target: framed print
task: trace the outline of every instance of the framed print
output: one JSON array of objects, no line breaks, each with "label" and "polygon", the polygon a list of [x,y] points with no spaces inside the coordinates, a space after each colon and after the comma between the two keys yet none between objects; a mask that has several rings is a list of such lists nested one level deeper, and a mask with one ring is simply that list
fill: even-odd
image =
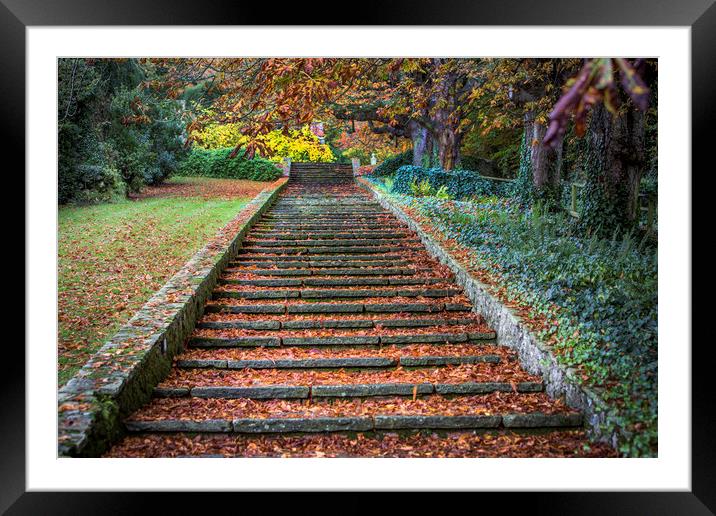
[{"label": "framed print", "polygon": [[[334,24],[335,4],[290,5],[281,10],[222,2],[59,2],[1,0],[5,149],[25,166],[25,352],[2,377],[3,474],[1,507],[11,514],[96,512],[108,504],[132,513],[142,491],[479,491],[497,498],[502,490],[531,511],[572,514],[712,514],[715,508],[708,347],[692,334],[692,226],[693,193],[691,167],[704,168],[712,129],[716,9],[709,0],[654,7],[644,1],[515,3],[479,2],[365,4],[344,26]],[[355,507],[369,503],[354,492]]]}]

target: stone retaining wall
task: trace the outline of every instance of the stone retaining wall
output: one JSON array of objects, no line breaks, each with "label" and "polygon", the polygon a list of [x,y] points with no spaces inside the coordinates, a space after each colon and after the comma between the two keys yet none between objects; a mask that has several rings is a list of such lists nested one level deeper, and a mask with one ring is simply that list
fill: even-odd
[{"label": "stone retaining wall", "polygon": [[150,398],[154,387],[169,373],[173,358],[182,348],[202,313],[204,305],[216,284],[219,274],[236,255],[246,234],[253,224],[273,202],[288,180],[284,177],[279,179],[261,192],[201,250],[197,253],[116,333],[58,393],[58,456],[98,456],[123,433],[121,419],[147,402]]},{"label": "stone retaining wall", "polygon": [[464,288],[475,309],[497,333],[497,342],[513,349],[517,352],[522,365],[529,373],[542,375],[546,392],[554,398],[563,397],[568,406],[582,411],[587,428],[596,440],[608,443],[616,449],[618,445],[618,435],[613,433],[606,435],[602,429],[606,416],[606,404],[595,392],[580,384],[574,375],[574,371],[558,363],[549,346],[536,337],[516,312],[503,304],[489,292],[487,286],[474,277],[413,219],[397,204],[364,178],[356,178],[357,184],[371,192],[378,202],[415,231],[432,256],[438,259],[452,270],[456,278],[456,282]]}]

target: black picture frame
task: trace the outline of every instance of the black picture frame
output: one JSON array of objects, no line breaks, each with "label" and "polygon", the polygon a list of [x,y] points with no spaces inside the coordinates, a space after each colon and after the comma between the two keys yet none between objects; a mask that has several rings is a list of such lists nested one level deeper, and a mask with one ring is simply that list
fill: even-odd
[{"label": "black picture frame", "polygon": [[[516,25],[690,26],[692,58],[692,164],[704,173],[711,172],[709,145],[714,146],[716,105],[713,92],[716,76],[716,7],[713,0],[681,0],[672,2],[655,0],[544,0],[540,2],[508,0],[444,0],[437,5],[429,0],[364,1],[343,15],[338,4],[320,1],[274,5],[223,0],[121,0],[0,0],[0,51],[3,73],[0,90],[5,149],[15,149],[16,171],[24,166],[25,102],[25,30],[27,26],[84,25],[336,25],[340,20],[356,25]],[[712,514],[716,513],[716,418],[713,406],[714,385],[710,378],[710,342],[692,337],[692,491],[684,492],[512,493],[505,495],[480,493],[480,506],[495,497],[509,498],[509,509],[524,508],[534,514]],[[137,493],[25,493],[25,369],[18,366],[4,368],[0,377],[0,511],[8,510],[8,514],[55,514],[134,513],[146,506]],[[6,342],[5,363],[24,364],[25,354],[17,338]],[[162,495],[165,513],[174,505],[186,511],[189,507],[185,494]],[[363,512],[371,507],[355,492],[345,502],[346,512]],[[404,510],[424,505],[423,497],[402,497]],[[693,303],[692,321],[700,321],[709,307]],[[692,207],[700,204],[694,196],[708,193],[692,188]],[[17,242],[24,238],[23,229],[15,222]],[[699,267],[692,250],[692,276]],[[291,504],[299,503],[304,495],[292,494]],[[683,345],[686,352],[690,337],[685,333]],[[709,228],[691,234],[709,234]],[[508,500],[495,500],[504,508]],[[224,497],[212,494],[219,503]]]}]

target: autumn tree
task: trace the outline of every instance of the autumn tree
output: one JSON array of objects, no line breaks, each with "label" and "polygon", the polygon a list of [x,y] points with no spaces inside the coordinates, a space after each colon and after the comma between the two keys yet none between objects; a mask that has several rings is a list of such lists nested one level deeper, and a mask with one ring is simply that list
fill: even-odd
[{"label": "autumn tree", "polygon": [[587,173],[587,185],[584,192],[585,204],[581,219],[582,225],[593,229],[611,230],[618,227],[631,228],[638,225],[639,205],[638,198],[640,182],[646,167],[645,118],[650,99],[649,82],[656,84],[657,61],[640,59],[633,62],[619,58],[587,59],[580,71],[569,83],[569,88],[555,105],[549,117],[549,128],[544,139],[544,148],[554,148],[558,146],[566,131],[570,117],[574,119],[575,131],[578,136],[586,135],[587,143],[584,165]]},{"label": "autumn tree", "polygon": [[483,135],[508,127],[522,126],[524,151],[520,168],[529,176],[523,179],[529,184],[529,197],[546,200],[554,207],[558,206],[560,185],[562,177],[562,142],[546,148],[542,143],[547,131],[548,113],[558,98],[562,86],[570,76],[578,70],[579,59],[543,59],[526,58],[522,59],[484,59],[480,68],[480,86],[474,89],[469,100],[477,105]]},{"label": "autumn tree", "polygon": [[468,100],[478,81],[479,60],[473,59],[438,58],[405,58],[384,61],[380,67],[375,69],[376,75],[370,87],[357,90],[349,102],[343,102],[334,107],[334,114],[337,118],[368,121],[373,131],[408,138],[412,141],[414,166],[437,164],[446,171],[455,168],[460,160],[460,146],[465,135],[474,124],[474,117],[470,116],[473,106]]},{"label": "autumn tree", "polygon": [[[441,167],[448,170],[457,166],[462,138],[471,125],[469,96],[475,85],[478,60],[443,58],[395,59],[350,59],[318,58],[242,59],[195,59],[153,60],[155,65],[164,69],[168,80],[153,86],[167,89],[170,95],[178,95],[199,84],[203,85],[203,98],[211,99],[214,114],[213,122],[242,124],[242,133],[252,137],[269,132],[277,127],[289,129],[317,119],[357,120],[367,122],[373,132],[412,139],[416,164],[434,152]],[[248,154],[267,151],[256,138],[246,144]],[[199,117],[193,122],[198,126],[210,120]]]}]

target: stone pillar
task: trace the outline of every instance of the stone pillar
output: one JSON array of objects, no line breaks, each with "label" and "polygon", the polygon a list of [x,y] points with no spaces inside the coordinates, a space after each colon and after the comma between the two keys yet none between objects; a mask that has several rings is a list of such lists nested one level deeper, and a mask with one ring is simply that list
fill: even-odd
[{"label": "stone pillar", "polygon": [[285,157],[283,160],[283,176],[287,177],[290,176],[291,161],[291,157]]},{"label": "stone pillar", "polygon": [[360,159],[356,157],[352,158],[352,166],[353,174],[354,176],[358,175],[358,170],[360,166]]}]

